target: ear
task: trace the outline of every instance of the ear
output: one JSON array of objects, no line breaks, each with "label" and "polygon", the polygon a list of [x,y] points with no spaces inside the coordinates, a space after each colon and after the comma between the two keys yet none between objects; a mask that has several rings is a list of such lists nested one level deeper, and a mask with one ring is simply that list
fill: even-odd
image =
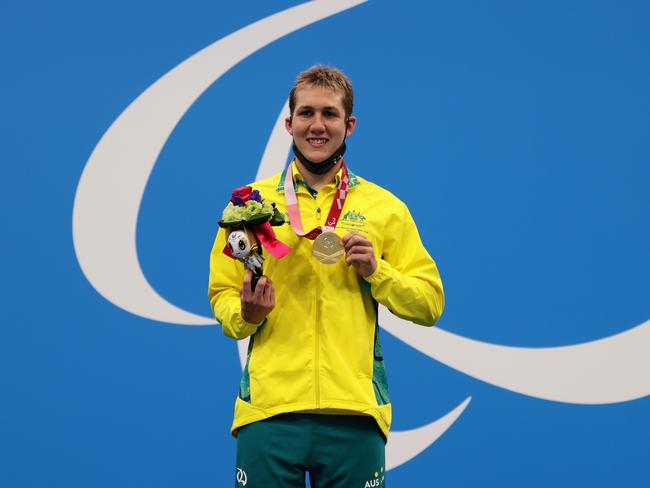
[{"label": "ear", "polygon": [[351,115],[348,117],[346,131],[346,137],[348,137],[352,135],[355,129],[356,125],[357,119],[355,116]]},{"label": "ear", "polygon": [[286,117],[285,120],[285,127],[287,131],[290,135],[293,135],[292,130],[291,117]]}]

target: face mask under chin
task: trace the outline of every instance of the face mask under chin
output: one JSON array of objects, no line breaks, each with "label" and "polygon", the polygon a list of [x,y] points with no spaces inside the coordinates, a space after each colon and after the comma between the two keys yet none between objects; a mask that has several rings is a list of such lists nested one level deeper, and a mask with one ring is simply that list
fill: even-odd
[{"label": "face mask under chin", "polygon": [[336,151],[326,159],[319,163],[315,163],[307,159],[297,147],[294,140],[293,147],[293,151],[296,157],[304,166],[309,172],[318,175],[324,174],[336,165],[342,158],[346,150],[346,145],[344,140]]}]

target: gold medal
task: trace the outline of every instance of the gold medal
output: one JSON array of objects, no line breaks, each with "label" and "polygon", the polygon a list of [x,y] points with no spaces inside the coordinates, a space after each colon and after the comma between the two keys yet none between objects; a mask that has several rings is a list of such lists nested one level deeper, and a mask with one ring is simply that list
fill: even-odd
[{"label": "gold medal", "polygon": [[322,264],[333,264],[340,260],[344,253],[344,248],[341,242],[341,238],[335,233],[331,231],[327,231],[318,235],[315,239],[313,245],[313,254]]}]

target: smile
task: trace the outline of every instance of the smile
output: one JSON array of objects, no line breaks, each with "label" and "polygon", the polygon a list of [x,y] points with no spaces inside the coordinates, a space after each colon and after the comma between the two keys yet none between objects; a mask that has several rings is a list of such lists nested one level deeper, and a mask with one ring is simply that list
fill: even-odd
[{"label": "smile", "polygon": [[328,141],[328,139],[322,138],[308,138],[307,141],[311,145],[315,147],[319,147],[325,145]]}]

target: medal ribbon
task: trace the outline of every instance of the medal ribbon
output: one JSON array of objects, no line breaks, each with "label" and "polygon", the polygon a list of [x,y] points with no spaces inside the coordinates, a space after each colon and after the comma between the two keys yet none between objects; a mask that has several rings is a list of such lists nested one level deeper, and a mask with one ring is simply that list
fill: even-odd
[{"label": "medal ribbon", "polygon": [[326,225],[317,227],[306,233],[304,232],[297,198],[293,183],[292,161],[288,167],[285,174],[284,187],[285,199],[290,220],[290,224],[297,235],[312,240],[325,231],[333,231],[341,214],[349,189],[349,174],[345,163],[342,159],[341,164],[342,173],[335,197],[326,220]]}]

